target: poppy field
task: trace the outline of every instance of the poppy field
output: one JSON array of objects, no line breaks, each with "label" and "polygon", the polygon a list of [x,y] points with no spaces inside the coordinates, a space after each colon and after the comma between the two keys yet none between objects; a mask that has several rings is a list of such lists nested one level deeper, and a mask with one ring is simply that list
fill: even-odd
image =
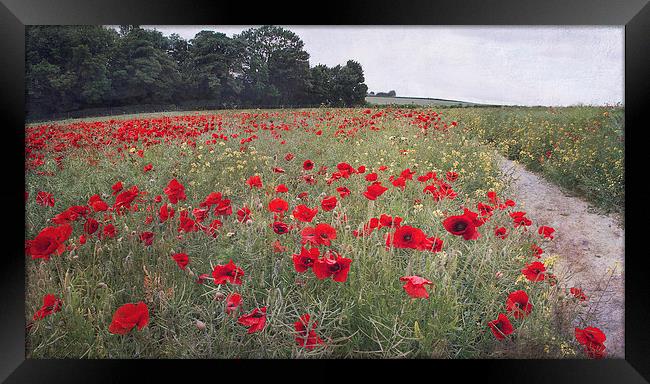
[{"label": "poppy field", "polygon": [[[486,121],[502,112],[491,109],[404,109],[384,108],[218,111],[132,116],[31,124],[25,130],[25,221],[27,357],[37,358],[605,358],[607,338],[589,316],[590,294],[565,283],[553,269],[558,257],[543,250],[556,234],[555,229],[530,217],[509,191],[492,144],[502,151],[504,136],[487,137]],[[600,121],[619,111],[605,108],[584,110],[585,122]],[[524,138],[521,128],[509,137],[532,151],[544,147]],[[559,109],[571,131],[572,109]],[[493,129],[501,135],[512,125],[501,124]],[[514,120],[527,121],[520,110]]]}]

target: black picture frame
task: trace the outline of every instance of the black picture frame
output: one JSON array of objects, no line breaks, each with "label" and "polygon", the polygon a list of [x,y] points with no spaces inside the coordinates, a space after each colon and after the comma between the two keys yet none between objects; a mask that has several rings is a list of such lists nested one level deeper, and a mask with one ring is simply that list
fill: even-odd
[{"label": "black picture frame", "polygon": [[[393,369],[403,380],[413,380],[413,376],[433,381],[462,381],[478,373],[482,382],[590,382],[644,383],[650,381],[650,324],[647,248],[643,243],[650,211],[644,188],[647,138],[647,116],[650,89],[650,7],[647,0],[555,0],[535,1],[513,0],[501,1],[487,0],[431,2],[418,1],[402,2],[370,1],[279,4],[273,1],[260,4],[240,2],[223,4],[213,1],[128,0],[99,1],[95,0],[0,0],[0,91],[2,95],[2,155],[3,180],[0,194],[4,212],[3,229],[4,247],[0,275],[0,379],[9,382],[104,382],[155,381],[179,372],[186,380],[267,380],[272,376],[287,379],[309,380],[314,377],[336,380],[360,372],[365,380]],[[373,362],[364,360],[332,361],[292,361],[100,360],[25,360],[25,281],[24,232],[24,169],[18,165],[24,161],[24,79],[25,25],[44,24],[107,24],[178,25],[201,24],[259,25],[269,23],[287,25],[308,24],[369,25],[382,24],[405,25],[625,25],[625,87],[626,185],[625,230],[626,267],[625,312],[625,359],[585,360],[409,360]]]}]

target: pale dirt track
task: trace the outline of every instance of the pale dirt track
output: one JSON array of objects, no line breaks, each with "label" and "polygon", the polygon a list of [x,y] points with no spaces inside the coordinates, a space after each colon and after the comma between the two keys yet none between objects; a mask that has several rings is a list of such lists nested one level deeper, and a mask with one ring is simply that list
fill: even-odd
[{"label": "pale dirt track", "polygon": [[[543,248],[549,254],[557,254],[559,258],[554,268],[562,286],[582,288],[588,297],[592,314],[587,321],[604,331],[607,337],[605,344],[609,358],[624,358],[624,232],[616,216],[598,214],[589,204],[579,198],[570,196],[555,185],[528,171],[522,165],[502,158],[500,168],[507,178],[511,177],[513,198],[535,225],[547,225],[556,229],[555,238]],[[613,275],[607,271],[614,271]]]}]

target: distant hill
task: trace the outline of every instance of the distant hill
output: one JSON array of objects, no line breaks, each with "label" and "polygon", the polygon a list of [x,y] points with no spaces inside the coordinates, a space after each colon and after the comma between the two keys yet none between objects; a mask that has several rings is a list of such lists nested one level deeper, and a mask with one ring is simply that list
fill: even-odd
[{"label": "distant hill", "polygon": [[487,104],[481,104],[463,101],[452,100],[431,98],[409,97],[395,97],[373,96],[366,96],[366,102],[377,105],[387,105],[391,104],[400,105],[407,105],[409,104],[421,106],[460,106],[464,107],[469,106],[487,106]]}]

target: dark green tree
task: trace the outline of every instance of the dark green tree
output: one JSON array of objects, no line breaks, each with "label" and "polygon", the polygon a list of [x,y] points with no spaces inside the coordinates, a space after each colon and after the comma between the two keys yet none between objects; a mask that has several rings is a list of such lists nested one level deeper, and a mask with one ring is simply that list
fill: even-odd
[{"label": "dark green tree", "polygon": [[241,42],[243,53],[241,57],[241,67],[243,75],[244,91],[244,96],[255,103],[271,105],[293,105],[303,103],[307,100],[309,85],[309,55],[304,49],[304,43],[295,33],[277,26],[264,26],[259,28],[252,28],[233,37]]},{"label": "dark green tree", "polygon": [[119,39],[113,51],[110,63],[110,68],[112,84],[112,98],[113,102],[120,105],[158,103],[168,103],[179,99],[181,80],[180,72],[177,64],[167,52],[170,47],[169,41],[160,32],[135,28]]},{"label": "dark green tree", "polygon": [[240,53],[238,44],[224,34],[210,31],[200,31],[190,42],[186,67],[193,93],[197,99],[214,100],[222,103],[236,101],[242,89],[241,81],[236,76],[237,71],[235,66],[239,64]]},{"label": "dark green tree", "polygon": [[111,50],[118,36],[115,31],[99,26],[29,26],[26,30],[26,85],[28,110],[40,111],[49,113],[104,105],[110,95],[111,85],[108,69],[108,62]]}]

